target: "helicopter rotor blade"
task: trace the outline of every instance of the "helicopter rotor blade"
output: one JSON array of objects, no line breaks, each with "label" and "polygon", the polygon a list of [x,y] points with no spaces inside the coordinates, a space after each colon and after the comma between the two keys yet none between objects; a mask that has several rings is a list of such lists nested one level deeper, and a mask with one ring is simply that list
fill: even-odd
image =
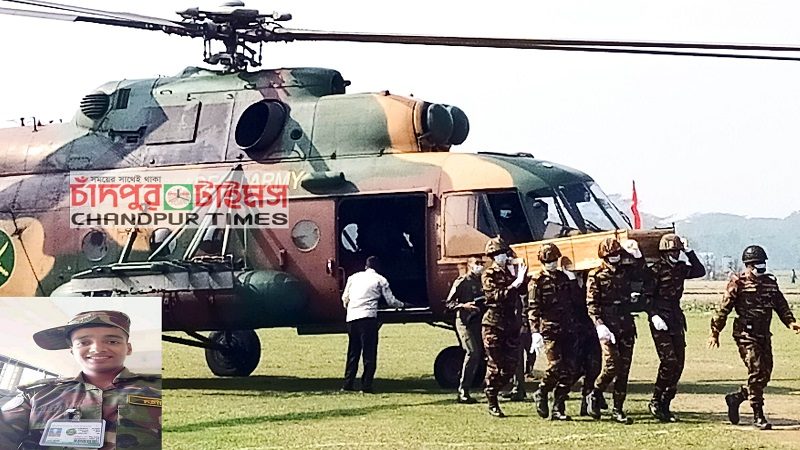
[{"label": "helicopter rotor blade", "polygon": [[788,56],[777,56],[737,53],[728,53],[696,52],[648,49],[626,48],[577,46],[540,46],[532,48],[539,50],[572,51],[581,52],[606,53],[633,54],[673,56],[709,57],[720,58],[743,59],[786,61],[800,61],[800,56],[796,57]]},{"label": "helicopter rotor blade", "polygon": [[[135,14],[120,12],[112,12],[50,2],[35,0],[0,0],[6,2],[22,4],[30,6],[42,7],[89,15],[88,17],[92,17],[112,19],[118,21],[128,21],[136,23],[149,25],[149,27],[133,26],[135,28],[156,29],[181,34],[188,34],[181,31],[189,31],[184,24],[159,18]],[[94,23],[104,23],[123,26],[119,23],[110,23],[97,21]],[[78,17],[87,17],[85,16],[75,16]]]},{"label": "helicopter rotor blade", "polygon": [[75,22],[82,22],[99,24],[138,29],[153,30],[157,30],[182,35],[195,36],[190,30],[172,27],[168,28],[146,22],[108,18],[74,14],[65,14],[37,11],[4,8],[0,8],[0,15],[6,15],[37,18]]},{"label": "helicopter rotor blade", "polygon": [[24,10],[4,8],[0,8],[0,14],[39,18],[68,21],[77,21],[78,16],[72,15],[45,12]]},{"label": "helicopter rotor blade", "polygon": [[754,59],[796,60],[799,58],[739,53],[715,53],[699,51],[678,51],[687,50],[760,51],[765,52],[800,52],[800,46],[787,46],[744,44],[728,44],[628,41],[587,40],[543,39],[493,38],[416,35],[359,33],[277,28],[272,33],[269,39],[291,41],[340,41],[374,43],[384,43],[495,48],[556,50],[665,55],[679,56],[724,57]]}]

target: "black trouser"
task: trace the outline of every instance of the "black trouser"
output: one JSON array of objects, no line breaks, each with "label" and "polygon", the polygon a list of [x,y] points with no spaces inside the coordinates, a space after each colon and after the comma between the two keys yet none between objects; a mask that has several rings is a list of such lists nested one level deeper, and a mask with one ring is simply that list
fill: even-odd
[{"label": "black trouser", "polygon": [[364,369],[363,369],[361,389],[366,390],[372,389],[372,385],[376,369],[378,338],[378,322],[376,318],[362,318],[347,323],[347,327],[349,340],[348,344],[346,365],[344,379],[344,387],[352,389],[358,369],[359,361],[363,351],[363,359]]}]

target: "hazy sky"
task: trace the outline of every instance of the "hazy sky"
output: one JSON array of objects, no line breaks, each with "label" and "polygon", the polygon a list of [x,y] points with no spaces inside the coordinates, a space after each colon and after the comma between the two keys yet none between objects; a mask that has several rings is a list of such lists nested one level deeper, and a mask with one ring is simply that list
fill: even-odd
[{"label": "hazy sky", "polygon": [[[461,107],[469,116],[472,130],[461,150],[522,151],[583,170],[595,178],[606,192],[630,196],[630,180],[636,179],[642,210],[660,215],[685,215],[695,212],[725,212],[750,216],[783,217],[800,208],[800,62],[747,61],[682,57],[647,56],[341,43],[290,43],[265,46],[265,67],[319,66],[338,69],[352,83],[349,92],[386,90]],[[286,27],[333,30],[506,37],[693,41],[800,45],[800,6],[794,1],[580,1],[429,1],[413,0],[395,1],[248,1],[248,8],[291,12],[295,18]],[[150,31],[115,29],[107,26],[0,16],[0,45],[3,61],[0,89],[0,122],[24,116],[71,119],[82,96],[109,80],[173,75],[186,66],[202,64],[202,42]],[[129,11],[175,19],[173,11],[197,5],[181,1],[110,2],[81,0],[79,6]],[[18,7],[2,0],[0,7]]]}]

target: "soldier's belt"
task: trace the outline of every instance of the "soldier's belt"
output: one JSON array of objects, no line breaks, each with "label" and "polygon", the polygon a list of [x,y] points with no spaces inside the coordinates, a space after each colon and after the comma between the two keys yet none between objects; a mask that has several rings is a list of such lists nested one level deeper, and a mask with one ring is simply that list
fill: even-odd
[{"label": "soldier's belt", "polygon": [[761,321],[757,321],[740,318],[737,317],[733,323],[733,332],[744,333],[759,335],[767,335],[770,331],[770,320]]}]

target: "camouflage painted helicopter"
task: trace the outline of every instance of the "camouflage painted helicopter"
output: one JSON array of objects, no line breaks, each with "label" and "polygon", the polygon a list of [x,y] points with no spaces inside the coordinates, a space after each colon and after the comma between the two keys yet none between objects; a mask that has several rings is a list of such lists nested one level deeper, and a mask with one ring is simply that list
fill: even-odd
[{"label": "camouflage painted helicopter", "polygon": [[[448,152],[468,138],[469,120],[460,108],[387,93],[346,94],[348,83],[337,70],[314,68],[247,70],[261,64],[260,45],[265,42],[340,41],[626,53],[790,59],[782,56],[712,53],[716,51],[798,51],[787,47],[599,41],[517,39],[350,33],[289,29],[280,25],[291,16],[261,13],[234,1],[217,10],[186,9],[178,21],[36,1],[5,0],[63,11],[57,13],[0,8],[0,14],[103,24],[202,38],[206,48],[204,61],[219,70],[192,67],[173,77],[109,82],[84,97],[73,122],[44,126],[32,122],[0,132],[0,296],[66,295],[161,295],[164,331],[185,331],[193,340],[169,335],[164,340],[205,348],[208,365],[217,376],[248,375],[257,367],[262,349],[254,328],[295,327],[300,334],[342,332],[345,324],[340,294],[347,276],[362,268],[366,255],[383,256],[386,274],[397,296],[416,307],[380,313],[384,323],[422,322],[448,327],[443,302],[461,262],[482,251],[488,237],[500,234],[527,258],[543,241],[556,240],[577,271],[597,265],[596,244],[610,233],[636,237],[648,256],[662,231],[631,230],[629,222],[587,174],[526,154]],[[73,208],[80,176],[138,181],[155,172],[187,180],[219,171],[238,178],[281,180],[290,208],[280,227],[168,223],[161,226],[123,226],[111,222],[76,223]],[[456,382],[461,352],[456,346],[442,350],[433,368],[437,380],[444,386]],[[176,210],[185,193],[163,184],[163,202]],[[210,50],[220,42],[222,51]]]}]

